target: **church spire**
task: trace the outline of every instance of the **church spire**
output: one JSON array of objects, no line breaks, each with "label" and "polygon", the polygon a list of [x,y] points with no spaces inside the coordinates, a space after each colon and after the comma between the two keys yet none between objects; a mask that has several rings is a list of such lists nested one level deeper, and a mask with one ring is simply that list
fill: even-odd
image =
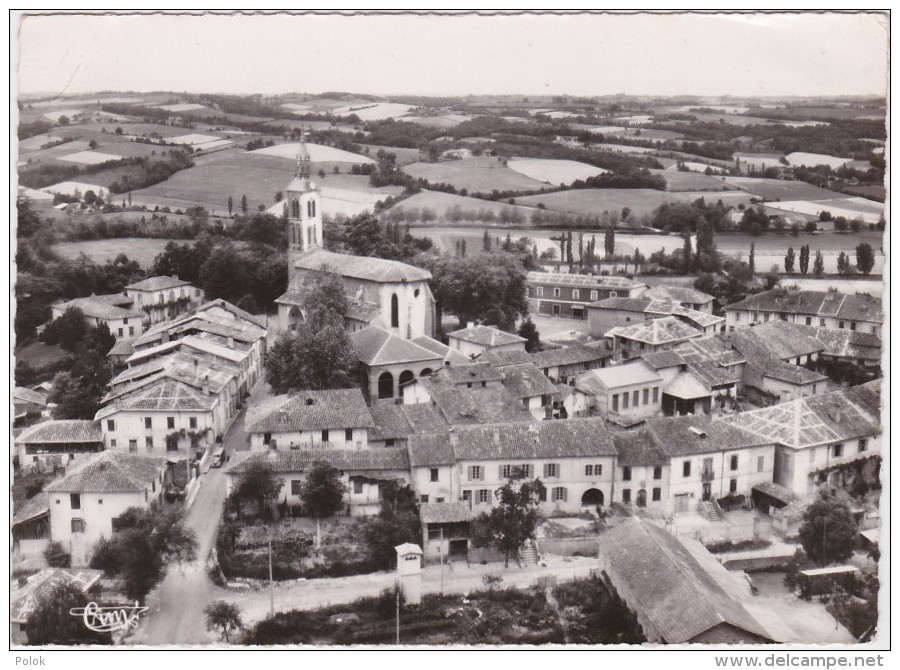
[{"label": "church spire", "polygon": [[306,146],[306,134],[305,130],[301,128],[301,136],[297,156],[295,177],[302,179],[309,179],[311,173],[310,158],[308,150]]}]

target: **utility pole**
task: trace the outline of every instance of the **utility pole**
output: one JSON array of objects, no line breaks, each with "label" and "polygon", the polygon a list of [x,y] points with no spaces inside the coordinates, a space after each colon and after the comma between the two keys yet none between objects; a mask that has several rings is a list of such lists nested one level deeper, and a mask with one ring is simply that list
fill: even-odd
[{"label": "utility pole", "polygon": [[401,587],[399,582],[397,582],[395,590],[396,606],[396,645],[399,646],[400,642],[400,595]]},{"label": "utility pole", "polygon": [[274,616],[274,598],[273,575],[272,543],[271,528],[268,534],[268,557],[269,579],[270,610],[270,616]]},{"label": "utility pole", "polygon": [[440,576],[441,594],[444,595],[444,573],[443,569],[444,565],[443,556],[443,542],[444,538],[443,533],[443,525],[440,528],[440,543],[439,547],[440,565]]}]

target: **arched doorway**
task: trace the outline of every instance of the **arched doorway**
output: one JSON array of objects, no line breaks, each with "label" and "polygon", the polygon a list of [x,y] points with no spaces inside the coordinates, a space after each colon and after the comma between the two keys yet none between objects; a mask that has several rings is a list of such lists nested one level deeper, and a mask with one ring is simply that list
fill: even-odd
[{"label": "arched doorway", "polygon": [[378,379],[378,399],[389,399],[393,397],[393,375],[389,372],[383,372]]},{"label": "arched doorway", "polygon": [[638,493],[637,491],[636,503],[638,507],[646,507],[647,503],[647,493],[645,489],[639,489]]},{"label": "arched doorway", "polygon": [[422,378],[430,376],[432,373],[432,369],[430,368],[426,368],[421,371],[420,376]]},{"label": "arched doorway", "polygon": [[399,379],[399,396],[403,397],[404,390],[404,386],[408,384],[415,379],[415,374],[407,369],[400,374]]},{"label": "arched doorway", "polygon": [[591,488],[584,492],[581,499],[582,506],[586,506],[595,507],[604,504],[604,496],[603,492],[595,488]]},{"label": "arched doorway", "polygon": [[299,307],[295,306],[292,306],[289,311],[288,316],[288,321],[287,326],[289,331],[294,331],[305,320]]}]

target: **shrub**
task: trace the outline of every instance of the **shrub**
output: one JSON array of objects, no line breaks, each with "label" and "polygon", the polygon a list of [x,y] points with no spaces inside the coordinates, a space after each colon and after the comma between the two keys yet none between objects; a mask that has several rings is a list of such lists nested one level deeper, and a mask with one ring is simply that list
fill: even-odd
[{"label": "shrub", "polygon": [[47,562],[48,566],[58,568],[67,568],[71,567],[71,555],[65,551],[63,545],[59,542],[50,542],[44,550],[44,557]]}]

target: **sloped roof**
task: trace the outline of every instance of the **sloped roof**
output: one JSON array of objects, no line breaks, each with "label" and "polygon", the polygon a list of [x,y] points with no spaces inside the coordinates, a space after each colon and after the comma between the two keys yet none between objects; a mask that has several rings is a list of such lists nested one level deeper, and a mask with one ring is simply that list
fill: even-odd
[{"label": "sloped roof", "polygon": [[714,301],[714,296],[708,294],[692,287],[668,285],[657,285],[646,290],[643,294],[644,297],[651,298],[657,300],[673,300],[681,303],[694,304],[706,304]]},{"label": "sloped roof", "polygon": [[516,397],[524,399],[539,396],[556,395],[555,385],[532,363],[525,363],[516,365],[505,366],[502,370],[502,385]]},{"label": "sloped roof", "polygon": [[562,286],[575,286],[628,289],[641,285],[626,277],[616,276],[572,274],[567,273],[531,271],[527,273],[527,283],[550,284]]},{"label": "sloped roof", "polygon": [[669,458],[659,447],[654,439],[653,434],[645,427],[635,429],[613,432],[612,437],[614,446],[618,454],[617,465],[622,466],[659,466],[668,464]]},{"label": "sloped roof", "polygon": [[48,401],[48,396],[47,394],[24,387],[16,386],[14,389],[13,398],[14,400],[27,402],[40,405],[47,405]]},{"label": "sloped roof", "polygon": [[317,461],[322,460],[342,471],[382,471],[409,470],[410,465],[406,450],[401,448],[385,448],[376,449],[316,448],[308,448],[260,453],[255,454],[246,459],[228,466],[225,471],[228,474],[239,474],[248,470],[251,463],[262,462],[270,464],[275,472],[284,473],[302,472],[308,469]]},{"label": "sloped roof", "polygon": [[502,379],[502,375],[501,371],[495,368],[488,363],[484,362],[470,362],[465,364],[444,366],[432,374],[435,380],[444,381],[454,385],[485,382],[497,382]]},{"label": "sloped roof", "polygon": [[51,444],[98,443],[102,442],[101,428],[98,422],[90,420],[48,420],[26,428],[15,439],[15,444]]},{"label": "sloped roof", "polygon": [[407,363],[427,361],[434,361],[438,366],[442,360],[442,356],[420,345],[393,334],[377,326],[370,326],[350,334],[351,345],[358,359],[369,367],[373,367],[398,363]]},{"label": "sloped roof", "polygon": [[447,465],[456,464],[456,458],[451,443],[448,430],[437,433],[410,436],[407,443],[408,456],[411,467]]},{"label": "sloped roof", "polygon": [[673,417],[648,418],[646,425],[661,450],[670,456],[681,456],[725,451],[770,444],[772,440],[726,423],[712,420],[705,414]]},{"label": "sloped roof", "polygon": [[772,290],[749,296],[743,300],[726,307],[726,310],[752,310],[840,318],[852,320],[883,323],[883,307],[880,299],[867,294],[846,294],[833,291],[824,292],[799,290],[777,287]]},{"label": "sloped roof", "polygon": [[134,353],[134,346],[135,340],[131,339],[124,339],[118,340],[116,342],[107,354],[107,356],[129,356]]},{"label": "sloped roof", "polygon": [[206,395],[182,382],[168,379],[160,378],[141,390],[117,399],[97,412],[95,419],[99,420],[121,411],[143,411],[147,412],[166,411],[194,411],[203,412],[211,410],[218,402],[218,398],[211,395]]},{"label": "sloped roof", "polygon": [[373,427],[374,423],[360,389],[340,389],[332,390],[304,391],[296,394],[275,396],[248,406],[245,422],[245,433],[277,433],[313,430]]},{"label": "sloped roof", "polygon": [[162,275],[148,278],[131,284],[126,286],[126,290],[151,291],[165,290],[185,286],[190,286],[189,282],[180,279],[176,277]]},{"label": "sloped roof", "polygon": [[881,360],[882,339],[878,335],[857,330],[831,328],[797,325],[802,331],[820,342],[823,347],[822,355],[852,359],[865,359],[871,361]]},{"label": "sloped roof", "polygon": [[450,425],[495,423],[522,420],[534,420],[531,414],[523,405],[521,401],[501,385],[465,387],[451,384],[447,381],[443,381],[436,375],[419,380],[429,393],[432,402],[439,410]]},{"label": "sloped roof", "polygon": [[737,602],[732,599],[674,535],[664,530],[634,517],[603,534],[600,541],[600,549],[608,576],[620,596],[635,613],[649,641],[673,644],[689,642],[703,633],[721,624],[728,624],[768,640],[770,634]]},{"label": "sloped roof", "polygon": [[464,501],[444,503],[429,503],[420,505],[419,510],[421,524],[449,523],[464,523],[472,520],[475,516],[468,503]]},{"label": "sloped roof", "polygon": [[776,320],[737,330],[729,334],[735,347],[741,351],[752,341],[752,346],[763,349],[780,360],[787,360],[822,351],[825,345],[805,331],[806,327],[780,320]]},{"label": "sloped roof", "polygon": [[69,468],[66,474],[46,486],[45,490],[50,493],[59,492],[108,493],[121,492],[143,492],[159,475],[167,467],[167,460],[163,458],[144,456],[111,451],[105,451],[84,460]]},{"label": "sloped roof", "polygon": [[651,298],[641,297],[612,297],[593,302],[588,305],[588,309],[615,310],[643,313],[652,302]]},{"label": "sloped roof", "polygon": [[711,337],[691,339],[676,346],[675,350],[684,357],[687,361],[691,362],[694,356],[705,358],[714,364],[721,367],[728,367],[746,362],[745,357],[739,352],[734,350],[724,334]]},{"label": "sloped roof", "polygon": [[432,278],[431,273],[423,269],[397,261],[378,258],[335,253],[321,248],[309,250],[294,260],[294,268],[315,271],[319,271],[326,265],[329,272],[344,276],[381,283],[398,283],[416,281],[426,281]]},{"label": "sloped roof", "polygon": [[661,376],[639,359],[633,361],[626,364],[591,370],[579,373],[576,378],[576,388],[585,392],[595,394],[602,390],[637,384],[646,384],[663,381]]},{"label": "sloped roof", "polygon": [[561,348],[537,352],[531,355],[535,365],[540,368],[545,368],[586,363],[603,360],[614,356],[616,352],[612,350],[586,346],[581,344],[574,344]]},{"label": "sloped roof", "polygon": [[678,352],[674,350],[663,350],[661,351],[644,353],[639,357],[649,366],[654,370],[658,370],[681,365],[686,365],[686,362]]},{"label": "sloped roof", "polygon": [[34,496],[26,500],[23,504],[19,505],[14,504],[14,515],[12,521],[12,525],[16,525],[35,518],[49,512],[49,493],[42,491]]},{"label": "sloped roof", "polygon": [[[57,304],[53,306],[64,311],[73,308],[77,308],[86,316],[91,318],[105,320],[129,318],[136,318],[141,319],[144,315],[139,311],[125,308],[103,299],[107,296],[90,296],[92,297],[78,298]],[[126,302],[118,304],[131,304],[131,299],[127,297]]]},{"label": "sloped roof", "polygon": [[699,381],[695,375],[689,372],[683,372],[674,378],[663,390],[664,394],[683,399],[693,399],[705,397],[709,397],[711,393],[709,389],[704,384]]},{"label": "sloped roof", "polygon": [[501,330],[493,326],[489,326],[477,324],[472,326],[449,333],[448,337],[468,342],[490,348],[517,343],[522,343],[526,342],[525,338]]},{"label": "sloped roof", "polygon": [[497,368],[509,365],[532,362],[534,354],[530,354],[526,351],[517,349],[515,350],[488,350],[481,355],[478,360],[482,362],[486,362]]},{"label": "sloped roof", "polygon": [[30,617],[38,607],[42,597],[58,584],[71,584],[85,592],[103,576],[103,571],[99,570],[79,568],[45,568],[36,574],[29,576],[25,584],[20,586],[16,581],[11,583],[10,592],[10,621],[19,624],[27,624]]},{"label": "sloped roof", "polygon": [[193,313],[198,314],[210,311],[216,308],[219,308],[233,316],[235,320],[242,320],[251,323],[264,330],[266,329],[266,321],[265,316],[256,316],[222,299],[214,299],[203,304],[196,308]]},{"label": "sloped roof", "polygon": [[702,331],[686,324],[674,316],[668,316],[647,321],[618,329],[616,336],[623,339],[643,342],[654,345],[683,341],[687,339],[702,336]]},{"label": "sloped roof", "polygon": [[567,457],[615,456],[616,452],[609,432],[603,418],[575,418],[565,420],[534,422],[525,422],[472,426],[457,426],[454,439],[447,435],[457,461],[560,458]]}]

